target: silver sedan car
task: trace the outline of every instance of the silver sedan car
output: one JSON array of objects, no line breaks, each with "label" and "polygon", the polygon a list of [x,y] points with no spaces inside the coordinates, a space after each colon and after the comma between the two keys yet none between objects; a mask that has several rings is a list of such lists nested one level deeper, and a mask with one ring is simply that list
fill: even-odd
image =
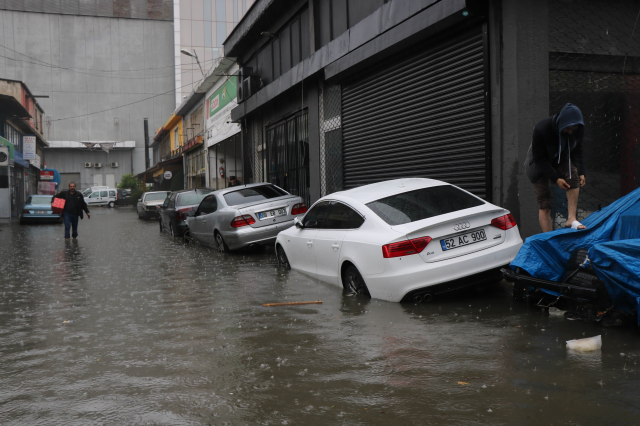
[{"label": "silver sedan car", "polygon": [[217,248],[221,252],[226,252],[254,245],[268,245],[274,242],[279,232],[292,226],[296,217],[304,214],[308,210],[301,197],[292,195],[280,188],[270,183],[256,183],[229,188],[212,192],[203,199],[196,210],[188,213],[185,237],[186,242],[196,241]]},{"label": "silver sedan car", "polygon": [[172,191],[155,191],[153,192],[148,192],[144,193],[138,201],[137,206],[138,219],[148,219],[151,217],[159,217],[158,206],[162,204],[171,192]]}]

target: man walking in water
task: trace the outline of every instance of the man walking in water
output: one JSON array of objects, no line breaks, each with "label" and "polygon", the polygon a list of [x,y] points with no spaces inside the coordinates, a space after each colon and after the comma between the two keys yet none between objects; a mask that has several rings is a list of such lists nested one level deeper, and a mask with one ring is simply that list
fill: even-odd
[{"label": "man walking in water", "polygon": [[539,207],[539,221],[543,232],[551,231],[553,227],[551,215],[552,192],[550,184],[557,184],[559,188],[566,191],[568,206],[568,215],[566,227],[576,229],[587,229],[577,219],[577,206],[580,187],[586,185],[585,168],[582,143],[584,132],[584,125],[582,113],[577,106],[567,103],[558,114],[541,120],[534,128],[532,142],[525,163],[525,170],[529,179],[533,184]]},{"label": "man walking in water", "polygon": [[68,241],[70,237],[70,228],[72,228],[72,236],[75,241],[78,235],[77,229],[78,225],[78,220],[82,215],[82,211],[86,212],[88,219],[90,219],[90,213],[82,195],[76,191],[76,183],[70,182],[68,191],[63,191],[56,195],[55,198],[60,198],[65,200],[63,214],[65,229],[65,240]]}]

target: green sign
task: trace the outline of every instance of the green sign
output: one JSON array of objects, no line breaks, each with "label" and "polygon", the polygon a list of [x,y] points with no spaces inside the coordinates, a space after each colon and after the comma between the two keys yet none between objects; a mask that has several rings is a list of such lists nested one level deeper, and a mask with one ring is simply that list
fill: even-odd
[{"label": "green sign", "polygon": [[208,118],[212,117],[221,110],[229,103],[237,97],[236,76],[231,76],[220,88],[219,87],[207,101],[209,114],[208,113]]},{"label": "green sign", "polygon": [[0,137],[0,146],[7,146],[9,147],[10,155],[9,157],[12,161],[14,158],[14,145],[6,139],[2,137]]}]

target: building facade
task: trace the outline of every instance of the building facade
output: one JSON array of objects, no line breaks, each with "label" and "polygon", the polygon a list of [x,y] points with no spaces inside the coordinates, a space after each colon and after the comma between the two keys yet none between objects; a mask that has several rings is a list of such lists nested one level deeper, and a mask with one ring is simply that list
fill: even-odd
[{"label": "building facade", "polygon": [[1,145],[9,148],[9,163],[4,170],[0,172],[4,176],[0,191],[0,220],[6,221],[19,216],[23,205],[31,194],[36,194],[40,168],[44,160],[43,150],[48,144],[43,135],[43,119],[44,111],[27,85],[20,81],[0,79],[0,131]]},{"label": "building facade", "polygon": [[195,57],[180,53],[182,49],[196,53],[205,74],[217,65],[217,59],[223,56],[223,42],[247,11],[253,4],[255,0],[174,0],[174,50],[176,69],[175,90],[176,107],[180,105],[198,85],[204,79]]},{"label": "building facade", "polygon": [[0,3],[0,77],[26,82],[34,93],[49,96],[39,101],[46,113],[43,119],[43,134],[46,140],[57,141],[94,142],[108,141],[112,142],[135,141],[133,160],[134,173],[144,172],[144,130],[143,119],[147,116],[151,129],[158,128],[175,108],[174,16],[173,0],[104,0],[40,1],[16,0]]},{"label": "building facade", "polygon": [[[638,33],[633,31],[637,5],[624,0],[581,2],[579,20],[571,13],[573,2],[490,0],[451,0],[412,2],[397,0],[302,0],[283,3],[257,0],[224,43],[226,56],[237,58],[241,77],[239,104],[230,115],[242,128],[245,181],[270,181],[311,202],[333,192],[388,179],[407,177],[425,177],[447,181],[510,210],[518,220],[523,237],[539,232],[537,201],[523,167],[534,125],[570,102],[582,107],[586,126],[585,149],[588,172],[587,185],[581,192],[580,213],[582,217],[638,187],[638,59]],[[562,193],[558,192],[553,206],[557,226],[564,225]]]}]

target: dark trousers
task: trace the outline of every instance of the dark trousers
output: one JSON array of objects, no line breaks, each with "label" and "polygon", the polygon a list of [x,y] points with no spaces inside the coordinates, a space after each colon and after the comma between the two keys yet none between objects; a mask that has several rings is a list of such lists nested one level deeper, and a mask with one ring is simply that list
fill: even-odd
[{"label": "dark trousers", "polygon": [[65,234],[64,239],[70,239],[70,228],[72,228],[72,237],[75,238],[78,236],[78,232],[77,232],[79,216],[70,214],[65,212],[63,214],[65,229]]}]

